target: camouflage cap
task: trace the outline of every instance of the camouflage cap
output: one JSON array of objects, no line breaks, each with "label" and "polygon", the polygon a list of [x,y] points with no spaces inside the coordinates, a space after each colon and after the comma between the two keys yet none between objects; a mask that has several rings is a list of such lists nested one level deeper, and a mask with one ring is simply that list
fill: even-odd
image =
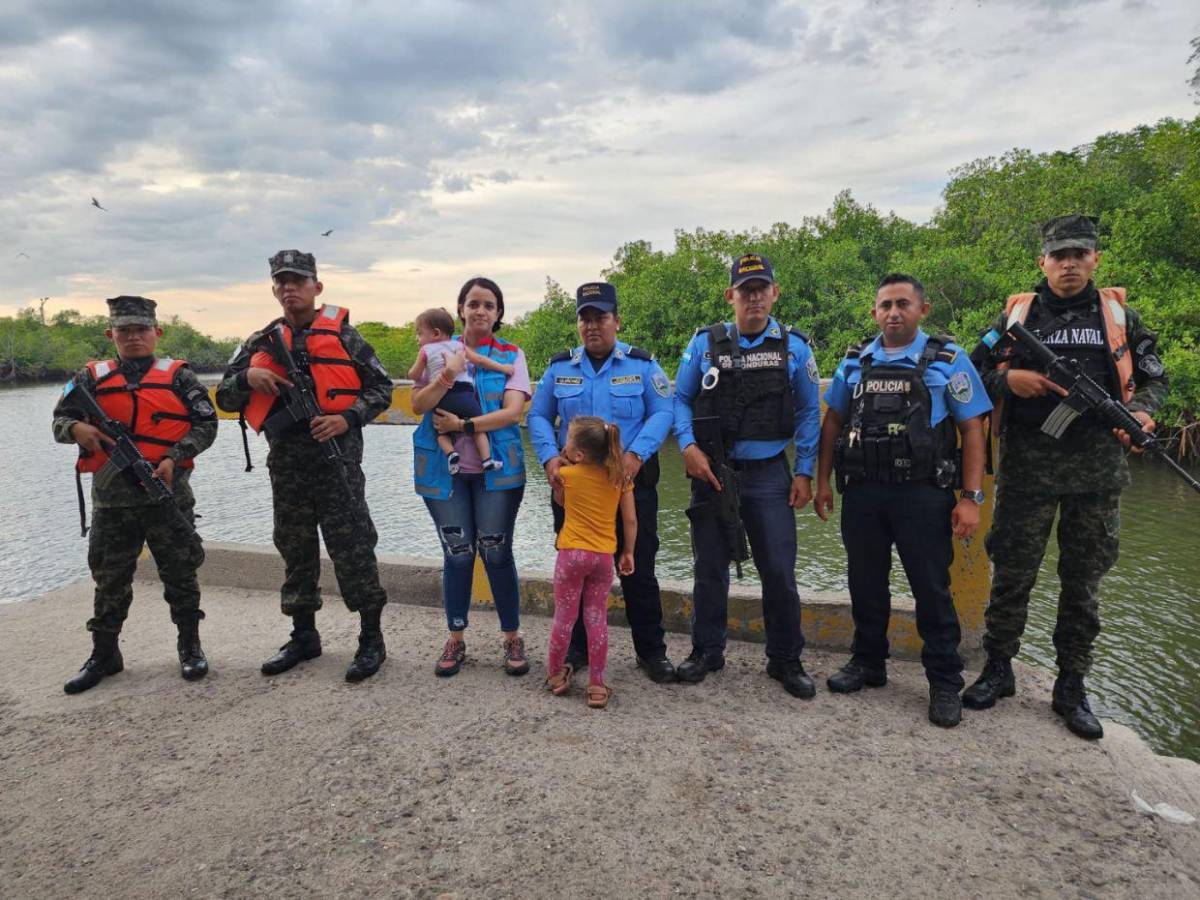
[{"label": "camouflage cap", "polygon": [[109,316],[110,328],[133,325],[139,325],[157,327],[156,312],[156,302],[150,299],[139,296],[124,295],[105,300],[109,307]]},{"label": "camouflage cap", "polygon": [[1079,214],[1072,214],[1054,218],[1043,224],[1041,230],[1043,253],[1047,254],[1060,250],[1074,248],[1089,250],[1097,250],[1098,243],[1097,219]]},{"label": "camouflage cap", "polygon": [[281,250],[269,259],[271,276],[273,278],[284,272],[290,272],[314,278],[317,277],[316,263],[315,258],[312,254],[304,253],[298,250]]}]

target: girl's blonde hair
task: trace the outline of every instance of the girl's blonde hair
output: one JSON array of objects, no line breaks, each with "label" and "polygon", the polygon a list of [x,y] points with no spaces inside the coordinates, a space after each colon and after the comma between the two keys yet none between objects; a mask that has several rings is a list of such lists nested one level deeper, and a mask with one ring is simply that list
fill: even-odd
[{"label": "girl's blonde hair", "polygon": [[587,461],[605,468],[609,479],[615,487],[622,487],[625,482],[624,465],[619,425],[606,423],[599,416],[575,416],[568,425],[568,437],[583,454]]}]

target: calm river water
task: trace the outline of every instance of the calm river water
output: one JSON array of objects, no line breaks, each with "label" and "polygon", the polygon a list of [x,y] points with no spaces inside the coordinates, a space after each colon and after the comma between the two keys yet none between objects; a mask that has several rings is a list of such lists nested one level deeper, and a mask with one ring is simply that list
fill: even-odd
[{"label": "calm river water", "polygon": [[[1099,713],[1131,725],[1159,751],[1200,761],[1200,543],[1200,499],[1162,467],[1137,462],[1133,487],[1123,496],[1121,561],[1103,583],[1103,629],[1090,682]],[[87,576],[86,542],[79,537],[72,469],[76,449],[54,443],[48,426],[58,387],[36,386],[0,390],[0,602],[20,601]],[[237,423],[225,421],[215,445],[203,455],[194,479],[202,535],[211,539],[271,544],[271,524],[265,441],[251,438],[256,470],[245,474]],[[376,426],[365,430],[368,500],[380,534],[380,552],[441,556],[424,504],[413,494],[411,480],[411,428]],[[672,448],[664,453],[660,497],[661,550],[657,568],[662,577],[690,579],[690,554],[686,522],[687,488],[679,455]],[[806,509],[799,517],[798,582],[813,590],[846,590],[845,558],[835,522],[824,526]],[[553,568],[548,490],[535,463],[519,518],[514,548],[520,567],[547,571]],[[1052,668],[1055,654],[1050,640],[1056,599],[1056,551],[1051,545],[1035,593],[1022,655],[1033,663]],[[908,593],[896,563],[895,591]],[[756,583],[751,564],[745,581]]]}]

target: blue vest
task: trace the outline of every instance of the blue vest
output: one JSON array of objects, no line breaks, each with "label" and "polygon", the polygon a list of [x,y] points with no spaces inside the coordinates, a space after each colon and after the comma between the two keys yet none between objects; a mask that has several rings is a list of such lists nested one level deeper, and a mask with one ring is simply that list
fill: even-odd
[{"label": "blue vest", "polygon": [[[420,496],[435,500],[447,500],[452,496],[453,484],[446,456],[438,446],[432,410],[424,415],[413,436],[414,462],[414,488]],[[503,468],[484,473],[486,490],[509,490],[525,485],[525,471],[520,426],[515,424],[488,433],[493,457],[503,462]],[[474,378],[475,390],[484,414],[501,409],[507,375],[476,366]],[[493,335],[473,349],[503,364],[515,364],[519,352],[517,346],[497,340]]]}]

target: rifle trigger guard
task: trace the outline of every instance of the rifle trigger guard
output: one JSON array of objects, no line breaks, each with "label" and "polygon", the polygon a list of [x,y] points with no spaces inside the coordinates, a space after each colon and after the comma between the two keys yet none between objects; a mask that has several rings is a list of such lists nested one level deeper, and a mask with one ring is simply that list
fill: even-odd
[{"label": "rifle trigger guard", "polygon": [[711,366],[705,373],[702,378],[701,384],[702,390],[710,391],[715,389],[720,379],[720,370],[715,366]]}]

